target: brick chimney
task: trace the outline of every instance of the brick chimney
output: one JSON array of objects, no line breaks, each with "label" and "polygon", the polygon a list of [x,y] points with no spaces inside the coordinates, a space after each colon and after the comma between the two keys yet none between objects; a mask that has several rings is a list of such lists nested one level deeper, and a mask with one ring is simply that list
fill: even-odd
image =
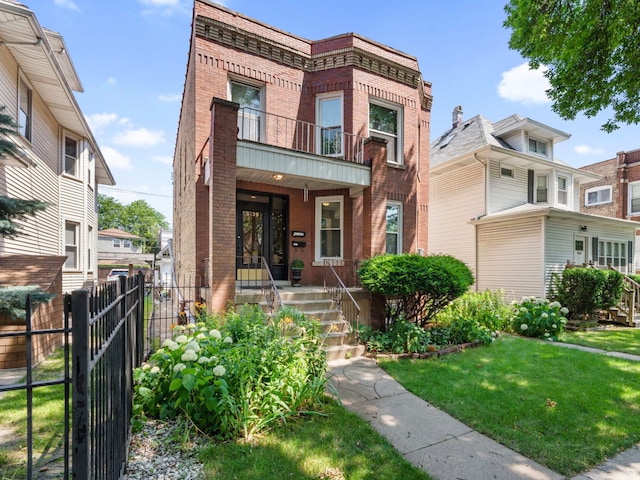
[{"label": "brick chimney", "polygon": [[459,126],[463,121],[463,111],[461,106],[456,106],[458,107],[455,107],[452,113],[452,127],[455,128]]}]

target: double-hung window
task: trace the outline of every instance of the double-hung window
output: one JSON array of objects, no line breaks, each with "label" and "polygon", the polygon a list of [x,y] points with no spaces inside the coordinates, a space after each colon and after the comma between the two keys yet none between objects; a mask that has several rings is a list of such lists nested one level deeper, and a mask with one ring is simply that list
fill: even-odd
[{"label": "double-hung window", "polygon": [[591,206],[611,203],[612,191],[612,186],[603,186],[590,188],[585,191],[585,206]]},{"label": "double-hung window", "polygon": [[369,135],[387,140],[387,162],[401,164],[403,163],[402,130],[403,121],[402,116],[402,110],[400,106],[376,100],[371,100],[369,106]]},{"label": "double-hung window", "polygon": [[322,95],[317,97],[317,118],[316,120],[319,132],[317,136],[317,143],[316,150],[318,154],[322,155],[339,157],[343,155],[343,145],[344,141],[343,134],[343,117],[342,106],[343,102],[341,93],[334,94]]},{"label": "double-hung window", "polygon": [[535,189],[536,195],[536,203],[548,203],[548,198],[549,178],[547,174],[543,175],[536,175],[536,185]]},{"label": "double-hung window", "polygon": [[79,148],[79,142],[76,140],[65,135],[64,142],[64,172],[69,175],[74,176],[78,176]]},{"label": "double-hung window", "polygon": [[402,204],[399,202],[387,202],[386,211],[386,253],[393,254],[397,254],[402,253]]},{"label": "double-hung window", "polygon": [[535,153],[539,155],[547,156],[547,143],[543,141],[532,138],[529,138],[528,143],[528,148],[530,153]]},{"label": "double-hung window", "polygon": [[628,204],[629,215],[640,215],[640,182],[629,183],[629,206]]},{"label": "double-hung window", "polygon": [[24,138],[30,141],[32,140],[32,91],[22,77],[19,81],[19,101],[18,124],[18,131]]},{"label": "double-hung window", "polygon": [[78,251],[79,253],[78,245],[79,241],[78,236],[78,224],[76,223],[67,221],[65,224],[65,254],[67,258],[63,267],[68,270],[77,270],[79,267]]},{"label": "double-hung window", "polygon": [[119,239],[113,239],[113,247],[116,248],[120,248],[121,246],[121,240]]},{"label": "double-hung window", "polygon": [[315,254],[316,260],[322,260],[326,258],[335,259],[341,259],[343,248],[343,196],[333,196],[331,197],[316,197],[316,227],[317,237],[319,240],[316,244],[316,249]]},{"label": "double-hung window", "polygon": [[229,85],[231,101],[238,103],[240,107],[238,114],[238,134],[239,138],[258,142],[263,141],[264,136],[262,131],[264,127],[262,118],[263,100],[263,91],[261,87],[246,84],[235,81],[231,81]]},{"label": "double-hung window", "polygon": [[558,205],[565,206],[569,206],[569,180],[567,176],[558,175],[557,180],[557,199]]}]

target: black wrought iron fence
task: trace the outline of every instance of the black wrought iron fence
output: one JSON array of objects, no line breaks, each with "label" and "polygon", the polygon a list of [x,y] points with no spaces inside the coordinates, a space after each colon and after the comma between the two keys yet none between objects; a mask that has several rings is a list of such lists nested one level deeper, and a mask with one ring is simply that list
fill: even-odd
[{"label": "black wrought iron fence", "polygon": [[[0,344],[10,339],[22,339],[14,344],[24,344],[25,361],[24,378],[17,383],[0,386],[0,396],[14,395],[12,405],[24,399],[24,417],[26,424],[26,433],[23,439],[12,439],[22,428],[4,430],[1,436],[0,447],[26,444],[26,458],[15,463],[10,459],[0,464],[0,478],[70,478],[91,480],[116,479],[122,478],[125,472],[129,442],[133,392],[133,369],[141,364],[144,352],[144,275],[141,273],[131,278],[122,278],[88,290],[80,290],[64,296],[64,317],[62,327],[41,329],[34,325],[28,301],[24,328],[16,328],[12,332],[0,331]],[[35,380],[32,356],[34,340],[43,335],[57,336],[56,342],[63,350],[63,368],[56,379]],[[34,432],[42,432],[42,405],[37,405],[34,398],[45,404],[47,421],[57,426],[62,425],[61,431],[43,432],[51,436],[43,447],[34,448]],[[64,392],[43,389],[58,385]]]}]

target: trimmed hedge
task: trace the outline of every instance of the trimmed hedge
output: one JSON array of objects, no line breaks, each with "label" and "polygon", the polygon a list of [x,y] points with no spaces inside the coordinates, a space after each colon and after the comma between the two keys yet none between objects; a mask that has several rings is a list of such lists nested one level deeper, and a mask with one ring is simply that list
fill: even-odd
[{"label": "trimmed hedge", "polygon": [[590,268],[571,268],[564,271],[557,285],[557,300],[569,310],[569,317],[575,319],[593,317],[597,310],[605,310],[619,302],[623,291],[623,276],[619,271]]}]

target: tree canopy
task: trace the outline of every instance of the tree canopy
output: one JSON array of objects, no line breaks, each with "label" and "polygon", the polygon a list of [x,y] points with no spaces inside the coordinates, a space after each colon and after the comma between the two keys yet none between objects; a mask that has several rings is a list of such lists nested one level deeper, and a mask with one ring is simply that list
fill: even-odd
[{"label": "tree canopy", "polygon": [[101,194],[98,195],[99,230],[104,230],[110,228],[117,228],[132,234],[142,237],[144,241],[145,250],[148,252],[153,251],[158,248],[158,234],[160,229],[169,229],[169,224],[163,214],[155,210],[145,200],[137,200],[127,205],[124,205],[114,198]]},{"label": "tree canopy", "polygon": [[507,16],[504,25],[512,30],[509,47],[517,51],[528,60],[531,68],[547,67],[545,74],[551,86],[547,93],[552,102],[552,109],[564,119],[573,120],[579,112],[591,118],[610,107],[614,113],[601,128],[608,132],[618,129],[620,124],[638,124],[640,120],[640,45],[637,38],[640,25],[640,3],[634,0],[510,0],[505,9]]}]

